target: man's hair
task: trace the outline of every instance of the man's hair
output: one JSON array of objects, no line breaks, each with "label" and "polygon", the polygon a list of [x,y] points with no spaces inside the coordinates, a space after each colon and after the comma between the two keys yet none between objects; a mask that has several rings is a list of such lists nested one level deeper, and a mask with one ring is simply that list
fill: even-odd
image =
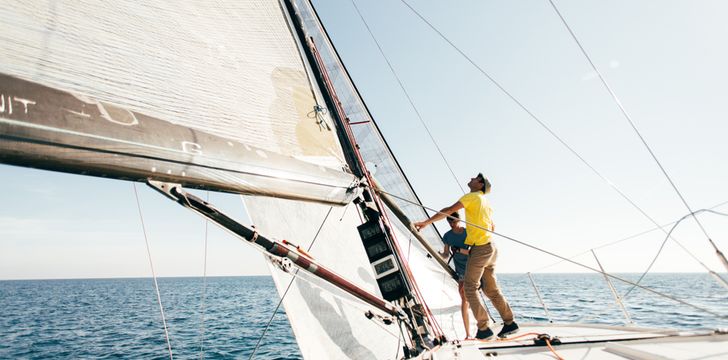
[{"label": "man's hair", "polygon": [[449,224],[453,224],[451,223],[456,222],[460,221],[460,217],[459,212],[455,211],[456,212],[451,213],[446,219]]},{"label": "man's hair", "polygon": [[490,192],[491,188],[491,184],[489,180],[480,173],[477,176],[481,181],[483,184],[483,186],[480,191],[484,192],[486,194]]}]

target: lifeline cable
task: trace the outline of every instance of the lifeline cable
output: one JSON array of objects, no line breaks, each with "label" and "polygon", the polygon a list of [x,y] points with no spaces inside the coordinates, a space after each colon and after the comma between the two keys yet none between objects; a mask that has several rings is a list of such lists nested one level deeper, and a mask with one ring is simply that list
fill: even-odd
[{"label": "lifeline cable", "polygon": [[165,336],[169,352],[170,360],[173,360],[173,356],[170,339],[169,337],[168,328],[162,303],[158,284],[156,275],[154,269],[152,257],[149,244],[144,222],[137,190],[136,183],[132,183],[136,200],[145,242],[150,266],[153,277],[153,281],[163,323]]},{"label": "lifeline cable", "polygon": [[[695,216],[697,213],[704,212],[708,212],[719,215],[724,216],[728,216],[728,214],[708,209],[699,209],[693,213],[685,215],[674,224],[668,233],[667,237],[663,241],[660,247],[658,252],[653,259],[647,268],[635,283],[635,284],[639,284],[649,271],[656,261],[660,253],[664,247],[670,235],[677,227],[683,220],[691,216]],[[635,286],[634,284],[632,287],[625,292],[622,298],[626,297],[630,292],[634,290]],[[728,284],[726,284],[724,280],[720,276],[716,274],[719,279],[723,280],[723,285],[728,288]]]},{"label": "lifeline cable", "polygon": [[[728,318],[728,315],[723,315],[693,304],[687,302],[649,288],[635,283],[612,274],[607,273],[557,254],[547,250],[540,248],[517,239],[485,228],[476,224],[471,223],[461,219],[460,221],[472,226],[483,230],[487,232],[516,243],[560,259],[586,269],[599,273],[628,284],[635,285],[639,288],[657,295],[691,307],[720,318]],[[449,218],[449,214],[446,214],[429,207],[422,205],[415,204],[436,213],[445,215]],[[390,193],[386,193],[389,195],[414,204],[415,203]]]},{"label": "lifeline cable", "polygon": [[[483,75],[505,95],[509,98],[531,118],[535,121],[562,145],[573,155],[576,157],[596,175],[604,181],[625,200],[656,226],[660,228],[660,225],[609,179],[603,175],[564,140],[543,121],[538,117],[500,83],[457,46],[430,22],[408,3],[404,0],[399,0],[429,27],[435,32],[457,52],[479,71]],[[699,263],[709,272],[714,272],[701,262]],[[723,256],[722,261],[728,270],[728,263]],[[687,251],[685,247],[680,244],[683,249]],[[688,251],[691,256],[696,257]],[[722,256],[721,252],[718,256]],[[677,242],[674,238],[672,239]],[[713,242],[709,239],[712,244]]]},{"label": "lifeline cable", "polygon": [[706,230],[703,225],[696,216],[694,212],[665,169],[643,136],[615,93],[611,88],[586,51],[565,19],[552,0],[548,0],[552,7],[559,17],[571,36],[578,46],[592,68],[598,76],[601,82],[609,93],[621,112],[651,156],[682,202],[691,214],[714,249],[727,270],[728,270],[728,262],[722,253],[717,247]]}]

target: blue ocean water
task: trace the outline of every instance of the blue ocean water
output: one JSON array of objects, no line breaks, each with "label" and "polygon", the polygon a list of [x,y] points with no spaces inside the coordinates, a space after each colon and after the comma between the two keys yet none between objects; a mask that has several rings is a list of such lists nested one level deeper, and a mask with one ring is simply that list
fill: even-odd
[{"label": "blue ocean water", "polygon": [[[169,357],[161,319],[152,280],[148,279],[105,279],[0,281],[0,358],[97,358],[164,359]],[[265,277],[215,277],[207,279],[203,329],[201,320],[202,278],[162,278],[158,280],[169,328],[173,352],[176,358],[201,358],[201,345],[206,358],[248,358],[259,339],[279,300],[272,278]],[[557,322],[574,321],[608,324],[624,324],[624,318],[600,274],[535,274],[534,278],[553,320]],[[728,321],[640,290],[636,290],[625,299],[631,317],[638,325],[655,327],[689,329],[727,327]],[[724,315],[728,315],[728,292],[706,274],[649,274],[643,283],[656,290]],[[546,315],[527,276],[522,274],[499,274],[499,282],[521,322],[547,321]],[[282,307],[273,320],[255,355],[255,359],[297,359],[301,356]],[[628,287],[615,282],[615,287],[623,294]],[[637,276],[633,274],[621,274],[633,281]]]}]

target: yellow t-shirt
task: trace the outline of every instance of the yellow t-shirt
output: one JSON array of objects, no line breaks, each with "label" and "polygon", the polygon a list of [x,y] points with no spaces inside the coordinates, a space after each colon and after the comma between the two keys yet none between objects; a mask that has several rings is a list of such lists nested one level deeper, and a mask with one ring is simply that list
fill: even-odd
[{"label": "yellow t-shirt", "polygon": [[478,191],[469,193],[461,197],[458,201],[465,207],[465,215],[467,236],[465,242],[468,245],[484,245],[490,243],[490,234],[484,230],[471,224],[477,225],[488,230],[492,230],[492,210],[483,192]]}]

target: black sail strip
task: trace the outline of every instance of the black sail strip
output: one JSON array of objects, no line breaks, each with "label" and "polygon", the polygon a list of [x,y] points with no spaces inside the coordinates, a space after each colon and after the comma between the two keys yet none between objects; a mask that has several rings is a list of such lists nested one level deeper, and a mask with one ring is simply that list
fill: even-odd
[{"label": "black sail strip", "polygon": [[357,180],[353,175],[254,147],[243,143],[152,117],[84,96],[59,90],[0,73],[0,163],[64,172],[134,181],[154,180],[176,182],[188,187],[236,193],[260,195],[333,204],[347,204],[356,194],[353,188]]}]

